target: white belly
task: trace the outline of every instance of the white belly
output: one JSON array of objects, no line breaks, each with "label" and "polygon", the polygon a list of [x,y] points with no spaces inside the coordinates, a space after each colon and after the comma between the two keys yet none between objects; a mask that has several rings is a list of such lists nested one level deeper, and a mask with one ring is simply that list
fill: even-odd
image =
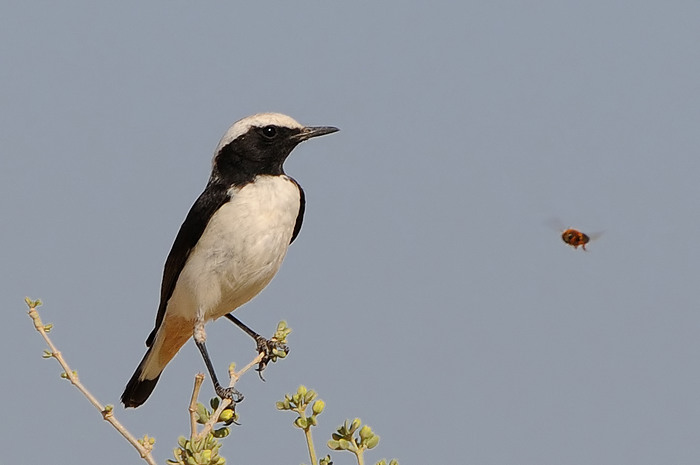
[{"label": "white belly", "polygon": [[218,318],[244,304],[254,297],[270,282],[278,270],[286,254],[293,232],[300,205],[300,194],[296,185],[287,176],[258,176],[255,181],[241,188],[229,191],[232,200],[223,205],[211,218],[202,236],[191,253],[180,275],[168,305],[168,312],[192,320],[199,311],[206,320]]}]

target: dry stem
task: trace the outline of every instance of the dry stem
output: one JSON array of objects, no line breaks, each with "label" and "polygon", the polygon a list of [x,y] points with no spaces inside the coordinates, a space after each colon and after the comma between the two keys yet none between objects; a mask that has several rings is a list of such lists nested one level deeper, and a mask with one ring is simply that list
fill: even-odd
[{"label": "dry stem", "polygon": [[51,356],[56,359],[64,370],[66,378],[86,397],[93,406],[101,412],[103,419],[110,423],[130,444],[135,447],[142,458],[151,465],[157,465],[151,454],[151,449],[150,444],[145,439],[143,445],[115,418],[111,405],[106,408],[81,384],[76,372],[72,371],[63,357],[61,353],[53,343],[46,332],[46,328],[41,319],[36,309],[36,302],[27,301],[30,309],[28,313],[32,319],[36,330],[40,333],[51,350]]},{"label": "dry stem", "polygon": [[191,433],[191,437],[195,436],[197,432],[196,431],[197,418],[196,417],[197,407],[197,403],[199,392],[205,376],[201,373],[199,373],[195,376],[194,387],[189,407],[190,417]]}]

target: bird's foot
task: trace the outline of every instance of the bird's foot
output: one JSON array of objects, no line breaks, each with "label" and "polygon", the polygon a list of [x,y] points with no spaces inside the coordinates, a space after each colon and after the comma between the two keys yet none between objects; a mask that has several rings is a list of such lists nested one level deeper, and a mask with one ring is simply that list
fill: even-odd
[{"label": "bird's foot", "polygon": [[229,387],[225,388],[219,385],[214,387],[216,394],[222,399],[230,399],[234,405],[235,404],[241,402],[244,398],[243,394],[234,387]]},{"label": "bird's foot", "polygon": [[284,358],[289,353],[289,349],[287,345],[276,340],[274,338],[269,340],[261,336],[258,336],[254,339],[256,340],[257,350],[259,354],[264,354],[256,369],[261,379],[265,381],[262,374],[269,362],[275,362],[279,358]]}]

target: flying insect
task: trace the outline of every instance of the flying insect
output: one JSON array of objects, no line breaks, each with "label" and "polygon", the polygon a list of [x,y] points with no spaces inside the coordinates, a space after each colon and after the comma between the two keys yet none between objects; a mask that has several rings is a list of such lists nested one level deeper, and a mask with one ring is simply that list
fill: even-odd
[{"label": "flying insect", "polygon": [[598,238],[603,233],[599,232],[591,234],[586,234],[574,228],[563,227],[558,219],[553,219],[546,222],[549,226],[561,232],[561,237],[564,242],[576,249],[580,247],[585,251],[587,251],[586,246],[589,242]]},{"label": "flying insect", "polygon": [[586,244],[592,239],[588,235],[579,231],[575,229],[570,228],[562,231],[562,240],[569,245],[576,249],[580,246],[585,252],[586,248]]}]

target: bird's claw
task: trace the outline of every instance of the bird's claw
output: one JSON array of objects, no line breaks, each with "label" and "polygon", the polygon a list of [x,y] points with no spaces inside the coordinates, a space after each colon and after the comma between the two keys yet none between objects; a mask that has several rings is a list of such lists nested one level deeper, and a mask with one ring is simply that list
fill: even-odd
[{"label": "bird's claw", "polygon": [[262,375],[262,374],[269,362],[275,362],[279,353],[284,353],[284,357],[289,353],[289,349],[287,345],[273,339],[269,340],[261,336],[256,338],[257,352],[264,355],[258,364],[257,370],[261,380],[266,381]]},{"label": "bird's claw", "polygon": [[217,386],[215,389],[217,395],[222,399],[230,399],[234,405],[242,401],[244,397],[242,393],[233,387],[229,387],[225,388],[221,386]]}]

